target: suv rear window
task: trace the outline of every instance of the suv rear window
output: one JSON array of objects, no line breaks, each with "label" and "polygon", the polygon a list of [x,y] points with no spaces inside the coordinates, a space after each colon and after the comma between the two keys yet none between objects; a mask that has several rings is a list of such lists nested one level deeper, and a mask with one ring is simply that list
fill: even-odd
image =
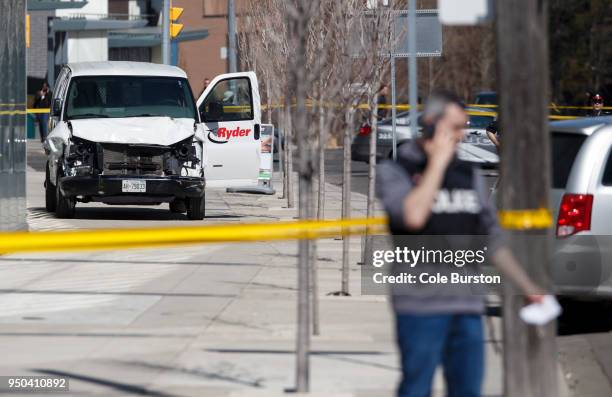
[{"label": "suv rear window", "polygon": [[575,159],[582,145],[586,139],[586,135],[568,133],[552,132],[552,155],[553,177],[553,188],[563,189],[566,187],[567,181]]},{"label": "suv rear window", "polygon": [[601,183],[605,186],[612,186],[612,150],[608,156],[604,171],[604,172]]}]

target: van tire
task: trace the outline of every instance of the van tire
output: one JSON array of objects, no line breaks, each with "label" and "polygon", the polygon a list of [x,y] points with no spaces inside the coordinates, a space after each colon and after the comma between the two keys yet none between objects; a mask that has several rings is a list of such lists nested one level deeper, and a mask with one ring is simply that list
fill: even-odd
[{"label": "van tire", "polygon": [[205,196],[200,197],[192,197],[188,199],[187,206],[187,215],[188,219],[193,220],[203,220],[205,216]]},{"label": "van tire", "polygon": [[61,193],[61,189],[59,187],[59,173],[56,182],[55,190],[56,194],[56,217],[66,219],[73,218],[75,214],[76,199],[72,198],[66,197]]},{"label": "van tire", "polygon": [[48,212],[55,212],[57,204],[56,197],[56,190],[55,186],[51,183],[50,178],[50,173],[49,168],[47,162],[46,169],[46,175],[44,184],[45,190],[45,207]]},{"label": "van tire", "polygon": [[171,213],[185,213],[187,210],[187,204],[185,200],[179,199],[175,199],[175,200],[169,203],[169,208]]}]

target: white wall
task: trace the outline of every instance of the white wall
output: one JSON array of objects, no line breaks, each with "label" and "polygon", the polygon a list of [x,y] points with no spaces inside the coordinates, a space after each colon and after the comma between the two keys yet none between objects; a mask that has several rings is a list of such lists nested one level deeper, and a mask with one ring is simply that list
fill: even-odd
[{"label": "white wall", "polygon": [[129,15],[140,15],[146,12],[146,1],[144,0],[129,0],[128,11]]},{"label": "white wall", "polygon": [[67,17],[72,15],[91,14],[89,15],[83,15],[89,19],[95,19],[99,17],[95,14],[108,14],[108,0],[89,0],[89,2],[83,7],[79,9],[60,9],[56,10],[56,16],[61,17]]},{"label": "white wall", "polygon": [[76,31],[68,33],[68,62],[106,61],[108,60],[108,46],[107,31]]},{"label": "white wall", "polygon": [[[108,61],[108,40],[106,31],[72,31],[68,33],[68,62],[104,61]],[[100,17],[108,14],[108,0],[89,0],[88,4],[79,9],[60,9],[56,10],[56,16],[61,17],[72,17],[76,16],[83,17],[87,19],[99,19]]]}]

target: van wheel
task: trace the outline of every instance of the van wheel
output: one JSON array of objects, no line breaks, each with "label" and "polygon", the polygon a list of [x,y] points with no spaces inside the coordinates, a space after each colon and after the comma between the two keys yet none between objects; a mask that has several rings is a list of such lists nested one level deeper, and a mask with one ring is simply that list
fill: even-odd
[{"label": "van wheel", "polygon": [[187,215],[188,219],[193,220],[203,220],[205,216],[205,196],[200,197],[193,197],[188,199],[187,211]]},{"label": "van wheel", "polygon": [[56,190],[55,186],[51,183],[50,178],[50,173],[47,162],[46,171],[46,175],[44,184],[45,190],[45,207],[48,212],[56,212]]},{"label": "van wheel", "polygon": [[175,213],[185,213],[187,210],[187,208],[185,200],[180,199],[176,199],[168,204],[170,205],[169,206],[170,212]]},{"label": "van wheel", "polygon": [[75,214],[75,208],[76,202],[74,198],[65,197],[61,192],[59,185],[59,173],[56,182],[55,190],[56,194],[56,217],[61,218],[73,218]]}]

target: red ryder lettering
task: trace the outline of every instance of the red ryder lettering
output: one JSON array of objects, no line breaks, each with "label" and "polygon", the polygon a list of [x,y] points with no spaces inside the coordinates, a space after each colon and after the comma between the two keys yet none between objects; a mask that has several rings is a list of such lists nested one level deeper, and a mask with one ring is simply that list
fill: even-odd
[{"label": "red ryder lettering", "polygon": [[224,127],[220,127],[217,132],[217,136],[220,138],[225,138],[228,140],[232,137],[236,137],[249,136],[251,129],[242,129],[239,127],[230,130]]}]

